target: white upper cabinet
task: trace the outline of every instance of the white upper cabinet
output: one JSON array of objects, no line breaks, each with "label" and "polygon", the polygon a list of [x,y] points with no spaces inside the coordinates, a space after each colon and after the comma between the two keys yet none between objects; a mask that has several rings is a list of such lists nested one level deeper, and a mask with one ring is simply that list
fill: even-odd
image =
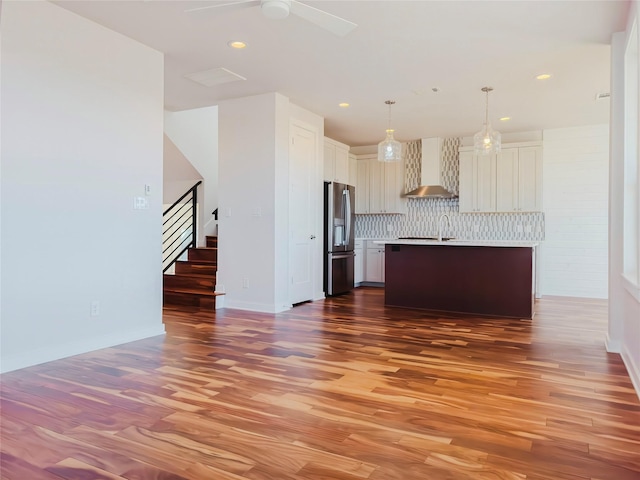
[{"label": "white upper cabinet", "polygon": [[336,182],[349,184],[349,146],[325,137],[324,142],[324,181]]},{"label": "white upper cabinet", "polygon": [[534,146],[532,147],[523,147],[519,148],[519,160],[518,165],[519,173],[518,178],[519,192],[518,199],[519,203],[518,207],[519,211],[542,211],[543,207],[542,200],[542,146]]},{"label": "white upper cabinet", "polygon": [[459,179],[460,183],[459,190],[459,212],[492,212],[496,211],[496,202],[495,197],[496,179],[495,175],[496,167],[496,160],[494,155],[484,156],[474,155],[472,149],[467,151],[460,151],[459,158],[460,170]]},{"label": "white upper cabinet", "polygon": [[349,153],[349,173],[348,177],[350,181],[346,182],[350,185],[357,186],[358,177],[357,172],[357,157],[353,154]]},{"label": "white upper cabinet", "polygon": [[503,148],[501,153],[497,155],[496,171],[497,175],[497,188],[496,193],[497,211],[506,212],[530,212],[542,210],[542,146],[528,146],[516,148]]},{"label": "white upper cabinet", "polygon": [[472,147],[464,147],[460,149],[460,212],[533,212],[542,210],[542,147],[538,144],[503,144],[501,151],[498,155],[480,156],[474,155]]},{"label": "white upper cabinet", "polygon": [[358,179],[356,186],[356,213],[383,214],[406,214],[406,199],[402,197],[404,185],[404,162],[397,162],[387,163],[378,161],[376,154],[359,156],[357,169]]},{"label": "white upper cabinet", "polygon": [[356,190],[355,211],[356,214],[365,214],[369,213],[370,206],[369,199],[369,163],[364,160],[357,160],[356,170],[357,176],[355,186]]}]

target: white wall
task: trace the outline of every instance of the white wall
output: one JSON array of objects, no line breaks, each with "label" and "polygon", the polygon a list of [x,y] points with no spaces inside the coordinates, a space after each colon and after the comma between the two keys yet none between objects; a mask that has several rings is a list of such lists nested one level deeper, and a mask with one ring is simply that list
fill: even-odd
[{"label": "white wall", "polygon": [[541,248],[541,291],[543,295],[551,295],[598,298],[608,298],[608,190],[609,136],[608,125],[589,126],[543,130],[543,199],[545,219],[545,238]]},{"label": "white wall", "polygon": [[[1,199],[2,240],[1,371],[7,371],[50,360],[163,333],[161,318],[161,231],[163,103],[163,55],[48,2],[3,2],[1,20],[2,94]],[[152,187],[148,210],[133,210],[134,197],[144,196],[145,183]],[[100,301],[100,316],[89,316],[92,301]]]},{"label": "white wall", "polygon": [[197,182],[203,179],[201,175],[165,133],[163,144],[163,204],[170,206]]},{"label": "white wall", "polygon": [[[176,112],[165,112],[165,133],[199,173],[203,179],[203,187],[199,193],[203,196],[202,226],[200,233],[199,245],[204,245],[204,235],[214,235],[216,222],[212,213],[218,206],[218,106],[207,107]],[[173,203],[177,198],[167,203]]]},{"label": "white wall", "polygon": [[219,108],[219,176],[225,180],[219,184],[219,248],[217,289],[227,292],[222,304],[226,307],[268,312],[284,311],[291,306],[288,300],[288,214],[288,164],[289,114],[288,99],[278,94],[270,93],[220,102]]},{"label": "white wall", "polygon": [[[637,130],[629,136],[625,128],[625,86],[624,63],[625,47],[631,40],[631,29],[633,22],[640,23],[637,1],[632,1],[626,31],[614,35],[612,43],[611,78],[611,133],[610,208],[609,238],[610,244],[609,259],[610,263],[609,276],[609,326],[607,340],[607,350],[621,354],[639,397],[640,397],[640,286],[637,280],[630,280],[623,275],[624,244],[623,240],[625,211],[624,193],[625,183],[625,145],[629,142],[638,143],[638,134]],[[635,158],[629,158],[640,167],[640,159],[635,148]],[[640,92],[640,87],[637,83],[628,87]],[[640,205],[635,205],[636,216],[640,211]],[[636,245],[638,256],[640,258],[640,245]],[[635,37],[634,42],[640,43],[639,39]]]}]

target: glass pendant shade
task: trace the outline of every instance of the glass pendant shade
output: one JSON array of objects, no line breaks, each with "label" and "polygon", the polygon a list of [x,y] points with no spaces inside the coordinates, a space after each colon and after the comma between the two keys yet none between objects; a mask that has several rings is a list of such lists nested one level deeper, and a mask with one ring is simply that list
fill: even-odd
[{"label": "glass pendant shade", "polygon": [[393,135],[394,129],[386,129],[386,137],[383,141],[378,144],[378,160],[384,162],[392,162],[401,161],[402,157],[402,144],[394,139]]},{"label": "glass pendant shade", "polygon": [[501,134],[497,131],[493,130],[490,123],[486,123],[481,130],[474,135],[474,153],[480,155],[488,155],[492,153],[499,153],[501,150]]},{"label": "glass pendant shade", "polygon": [[402,160],[402,147],[401,143],[395,140],[393,135],[394,131],[391,127],[391,107],[396,101],[388,100],[384,103],[389,106],[388,121],[388,127],[386,131],[386,138],[378,144],[378,161],[383,162],[397,162]]},{"label": "glass pendant shade", "polygon": [[481,89],[486,95],[486,99],[485,122],[482,129],[474,135],[474,153],[478,155],[488,155],[492,153],[499,153],[501,150],[501,134],[493,129],[488,119],[488,101],[489,93],[494,89],[490,87],[484,87]]}]

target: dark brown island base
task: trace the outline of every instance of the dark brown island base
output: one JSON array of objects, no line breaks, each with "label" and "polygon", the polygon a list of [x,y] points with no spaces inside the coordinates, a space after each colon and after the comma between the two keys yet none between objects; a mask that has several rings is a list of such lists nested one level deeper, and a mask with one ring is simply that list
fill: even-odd
[{"label": "dark brown island base", "polygon": [[534,314],[534,294],[535,244],[497,243],[480,244],[471,242],[399,242],[386,241],[385,253],[385,305],[418,308],[434,311],[532,319]]}]

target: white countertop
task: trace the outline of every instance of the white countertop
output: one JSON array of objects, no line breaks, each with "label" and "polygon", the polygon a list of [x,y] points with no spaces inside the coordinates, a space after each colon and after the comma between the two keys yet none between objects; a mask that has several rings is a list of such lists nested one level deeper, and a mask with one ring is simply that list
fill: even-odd
[{"label": "white countertop", "polygon": [[538,246],[540,242],[526,241],[508,241],[486,240],[452,240],[439,242],[435,240],[403,239],[387,239],[385,240],[377,240],[372,243],[379,244],[410,245],[445,246],[477,246],[500,247],[519,247],[532,248]]}]

